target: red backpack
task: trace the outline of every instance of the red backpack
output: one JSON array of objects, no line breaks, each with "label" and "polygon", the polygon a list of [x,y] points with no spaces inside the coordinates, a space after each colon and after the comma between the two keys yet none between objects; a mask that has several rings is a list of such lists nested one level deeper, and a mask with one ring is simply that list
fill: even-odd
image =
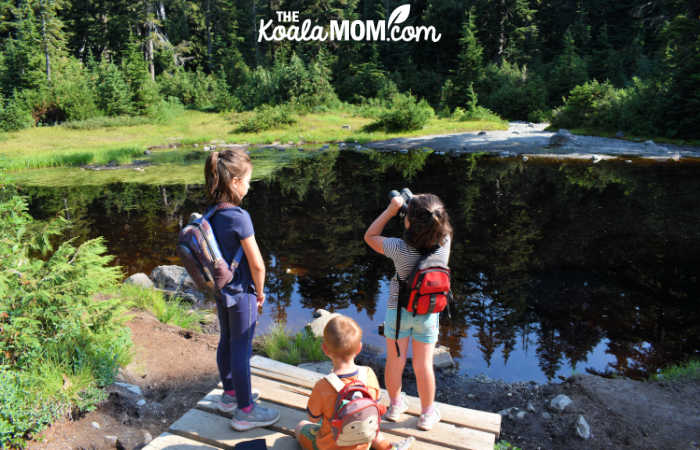
[{"label": "red backpack", "polygon": [[382,415],[386,409],[373,398],[366,385],[367,375],[367,367],[359,366],[358,379],[346,384],[334,373],[329,374],[324,377],[337,392],[333,415],[330,421],[334,439],[338,446],[351,446],[371,443],[378,435]]},{"label": "red backpack", "polygon": [[[439,247],[429,253],[421,256],[415,267],[406,280],[399,279],[399,288],[396,330],[396,340],[398,341],[401,313],[401,307],[405,308],[415,316],[443,312],[452,298],[450,276],[450,269],[437,254]],[[397,354],[400,353],[396,342]]]}]

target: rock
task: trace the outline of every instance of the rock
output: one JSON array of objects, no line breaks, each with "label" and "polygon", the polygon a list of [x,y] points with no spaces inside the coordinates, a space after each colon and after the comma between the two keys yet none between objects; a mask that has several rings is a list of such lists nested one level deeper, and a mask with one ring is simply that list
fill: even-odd
[{"label": "rock", "polygon": [[118,438],[117,436],[111,435],[105,435],[104,438],[107,444],[112,447],[116,447],[117,446]]},{"label": "rock", "polygon": [[342,129],[345,129],[350,130],[351,128],[351,126],[347,124],[346,124],[342,126]]},{"label": "rock", "polygon": [[551,400],[550,405],[551,409],[561,412],[569,405],[572,403],[572,400],[567,396],[563,394],[559,394]]},{"label": "rock", "polygon": [[141,397],[144,396],[140,387],[132,384],[121,382],[114,382],[113,385],[117,389],[111,391],[115,391],[119,393],[119,391],[126,391],[130,394]]},{"label": "rock", "polygon": [[142,430],[144,442],[144,444],[146,444],[150,443],[153,439],[152,435],[146,430]]},{"label": "rock", "polygon": [[98,429],[100,429],[100,427],[99,423],[98,423],[94,421],[91,424],[93,428]]},{"label": "rock", "polygon": [[487,133],[487,132],[482,130],[483,131],[481,131],[477,134],[480,136],[486,135]]},{"label": "rock", "polygon": [[559,131],[550,137],[549,144],[550,147],[559,147],[575,143],[575,138],[569,131],[564,129],[560,129]]},{"label": "rock", "polygon": [[320,362],[316,362],[299,364],[298,367],[309,370],[319,373],[324,374],[328,374],[333,370],[333,366],[331,361],[322,361]]},{"label": "rock", "polygon": [[321,150],[325,150],[329,149],[329,145],[327,144],[323,145],[320,149]]},{"label": "rock", "polygon": [[512,134],[517,135],[521,134],[520,133],[519,131],[512,131]]},{"label": "rock", "polygon": [[576,433],[578,436],[585,440],[589,439],[591,436],[590,426],[582,415],[579,415],[575,425]]},{"label": "rock", "polygon": [[365,356],[373,358],[377,358],[381,357],[384,353],[384,348],[370,344],[363,344],[362,348],[362,352],[363,356]]},{"label": "rock", "polygon": [[546,412],[542,412],[541,417],[545,420],[550,420],[551,418],[551,414],[545,411]]},{"label": "rock", "polygon": [[173,265],[157,266],[151,273],[150,276],[156,288],[164,290],[166,295],[182,298],[193,303],[199,303],[204,301],[206,297],[204,293],[198,291],[193,281],[187,273],[184,267]]},{"label": "rock", "polygon": [[449,352],[449,348],[445,346],[440,345],[435,348],[433,361],[434,367],[441,369],[450,368],[455,366],[454,361]]},{"label": "rock", "polygon": [[146,404],[146,400],[145,399],[141,399],[136,402],[136,404],[139,408],[140,407],[144,406]]},{"label": "rock", "polygon": [[644,145],[649,147],[650,146],[656,146],[656,143],[652,140],[648,140],[643,143]]},{"label": "rock", "polygon": [[671,157],[672,160],[676,162],[678,162],[680,160],[681,156],[679,152],[675,152]]},{"label": "rock", "polygon": [[139,172],[143,172],[145,171],[144,169],[140,167],[136,167],[135,169],[134,167],[134,170]]},{"label": "rock", "polygon": [[507,417],[512,420],[518,419],[519,420],[525,417],[526,413],[525,412],[520,410],[520,408],[516,407],[510,407],[497,412],[503,417]]},{"label": "rock", "polygon": [[151,155],[152,153],[152,151],[150,150],[145,150],[144,153],[144,155]]},{"label": "rock", "polygon": [[617,131],[615,135],[616,138],[623,138],[625,136],[624,132],[620,131]]},{"label": "rock", "polygon": [[503,158],[507,158],[516,156],[516,154],[510,151],[501,151],[499,155]]},{"label": "rock", "polygon": [[533,413],[537,411],[536,410],[532,402],[528,402],[527,405],[526,409],[531,412]]},{"label": "rock", "polygon": [[527,124],[528,128],[534,128],[535,125],[531,122],[528,122]]},{"label": "rock", "polygon": [[593,155],[592,158],[591,157],[593,163],[595,164],[599,162],[603,159],[600,155]]},{"label": "rock", "polygon": [[114,167],[119,166],[119,162],[116,160],[112,160],[107,163],[108,168],[109,167]]},{"label": "rock", "polygon": [[338,313],[332,313],[325,310],[320,309],[315,312],[321,315],[317,318],[306,325],[311,331],[315,335],[313,336],[322,337],[323,335],[323,331],[327,323],[334,317],[338,315]]},{"label": "rock", "polygon": [[527,162],[529,158],[528,157],[527,155],[523,155],[522,158],[523,162]]},{"label": "rock", "polygon": [[126,284],[131,284],[139,286],[148,289],[154,288],[154,284],[148,276],[144,273],[136,273],[127,278],[123,283]]}]

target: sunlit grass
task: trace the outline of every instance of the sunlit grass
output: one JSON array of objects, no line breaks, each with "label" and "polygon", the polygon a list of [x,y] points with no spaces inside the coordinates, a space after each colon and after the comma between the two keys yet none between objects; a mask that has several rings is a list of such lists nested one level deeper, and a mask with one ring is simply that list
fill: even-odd
[{"label": "sunlit grass", "polygon": [[261,348],[268,358],[294,365],[306,362],[312,362],[321,361],[327,359],[321,348],[321,339],[314,336],[307,328],[293,335],[288,335],[284,324],[276,323],[262,338]]},{"label": "sunlit grass", "polygon": [[691,360],[686,363],[670,366],[663,369],[660,373],[653,376],[654,379],[661,380],[678,380],[683,379],[692,380],[696,380],[700,379],[700,360]]},{"label": "sunlit grass", "polygon": [[119,287],[115,293],[121,297],[124,301],[126,306],[135,308],[147,311],[151,313],[161,322],[174,325],[186,329],[196,331],[201,331],[200,324],[204,317],[204,313],[192,308],[184,302],[176,300],[166,300],[162,292],[157,290],[144,288],[135,285],[125,284]]},{"label": "sunlit grass", "polygon": [[[317,148],[326,143],[353,142],[363,143],[391,138],[499,129],[505,128],[504,123],[495,121],[457,121],[449,119],[434,118],[422,129],[409,132],[388,133],[383,131],[367,132],[362,130],[373,118],[359,116],[351,110],[338,110],[298,116],[295,124],[258,133],[241,133],[235,131],[241,122],[251,116],[252,112],[223,114],[187,111],[164,124],[146,124],[136,121],[131,126],[114,126],[121,123],[130,123],[126,118],[107,122],[96,121],[90,125],[41,127],[5,134],[0,149],[0,168],[10,171],[15,182],[22,185],[63,186],[86,185],[98,185],[115,182],[132,182],[152,184],[203,184],[203,164],[207,154],[201,150],[206,143],[269,144],[294,144],[283,151],[250,151],[254,161],[253,179],[263,179],[277,168],[308,154],[308,150]],[[140,161],[140,166],[105,170],[89,170],[81,166],[110,164],[125,165]],[[163,146],[178,143],[177,148],[152,149],[148,156],[144,152],[150,147]],[[301,153],[297,147],[307,149]]]}]

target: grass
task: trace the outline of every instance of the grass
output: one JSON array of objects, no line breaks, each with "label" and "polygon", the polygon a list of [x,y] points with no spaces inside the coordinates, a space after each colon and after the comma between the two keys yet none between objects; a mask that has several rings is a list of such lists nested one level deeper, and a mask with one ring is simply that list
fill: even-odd
[{"label": "grass", "polygon": [[261,349],[269,358],[290,364],[295,365],[305,362],[310,362],[321,361],[327,359],[321,348],[321,339],[314,336],[307,328],[293,335],[286,334],[285,325],[277,323],[262,338]]},{"label": "grass", "polygon": [[123,284],[118,289],[116,294],[123,298],[127,307],[137,308],[151,312],[160,322],[177,326],[181,328],[200,332],[201,328],[200,324],[204,317],[204,313],[200,311],[193,309],[187,304],[177,300],[166,300],[162,292],[154,289],[149,289],[134,285],[128,284]]},{"label": "grass", "polygon": [[674,365],[664,368],[661,372],[653,376],[652,379],[659,380],[700,380],[700,360],[691,360],[682,364]]},{"label": "grass", "polygon": [[[3,135],[0,150],[0,169],[8,169],[17,184],[54,186],[93,185],[114,182],[133,182],[153,184],[203,183],[203,164],[206,152],[193,155],[195,144],[218,142],[253,144],[292,143],[307,149],[319,147],[324,143],[353,142],[363,143],[393,138],[483,130],[504,129],[504,122],[484,120],[466,122],[443,118],[432,118],[423,129],[409,132],[362,131],[363,127],[375,120],[370,117],[363,117],[350,108],[320,113],[311,113],[299,117],[296,123],[259,132],[238,132],[240,125],[254,116],[254,112],[226,114],[186,111],[164,123],[144,123],[123,118],[103,119],[62,125],[53,127],[39,127]],[[283,152],[275,151],[261,152],[254,155],[254,179],[264,178],[276,168],[308,153],[290,149]],[[103,165],[113,161],[123,165],[137,160],[141,160],[151,164],[141,167],[143,171],[134,168],[94,171],[77,167],[89,164]],[[173,143],[183,144],[180,148],[153,150],[151,155],[143,155],[147,147],[166,146]]]}]

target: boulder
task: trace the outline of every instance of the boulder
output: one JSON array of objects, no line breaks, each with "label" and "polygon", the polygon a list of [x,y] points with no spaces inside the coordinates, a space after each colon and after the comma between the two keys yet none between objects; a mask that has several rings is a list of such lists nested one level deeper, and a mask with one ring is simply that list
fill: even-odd
[{"label": "boulder", "polygon": [[204,293],[198,291],[196,286],[191,278],[183,267],[174,265],[157,266],[151,273],[150,276],[156,288],[164,290],[166,295],[182,298],[193,303],[199,303],[204,301],[206,297]]},{"label": "boulder", "polygon": [[321,337],[323,336],[323,331],[326,325],[331,319],[339,314],[330,312],[322,309],[318,309],[313,316],[318,317],[305,326],[308,327],[314,335],[314,336]]},{"label": "boulder", "polygon": [[111,393],[116,393],[121,395],[125,397],[131,397],[135,396],[138,397],[142,397],[143,393],[140,387],[129,383],[121,382],[114,382],[108,391]]},{"label": "boulder", "polygon": [[440,345],[441,346],[436,346],[434,353],[434,359],[433,363],[435,368],[443,369],[455,367],[454,359],[452,358],[448,347]]},{"label": "boulder", "polygon": [[553,410],[561,412],[568,406],[572,403],[572,400],[567,396],[563,394],[559,394],[550,401],[550,406]]},{"label": "boulder", "polygon": [[139,286],[143,288],[150,289],[154,288],[154,284],[150,278],[146,274],[142,273],[137,273],[128,277],[123,283],[126,284],[131,284]]},{"label": "boulder", "polygon": [[550,147],[559,147],[575,143],[575,138],[568,130],[564,129],[560,129],[555,134],[550,137],[549,144]]},{"label": "boulder", "polygon": [[579,415],[575,425],[576,434],[583,439],[587,440],[591,437],[591,433],[590,426],[582,415]]}]

